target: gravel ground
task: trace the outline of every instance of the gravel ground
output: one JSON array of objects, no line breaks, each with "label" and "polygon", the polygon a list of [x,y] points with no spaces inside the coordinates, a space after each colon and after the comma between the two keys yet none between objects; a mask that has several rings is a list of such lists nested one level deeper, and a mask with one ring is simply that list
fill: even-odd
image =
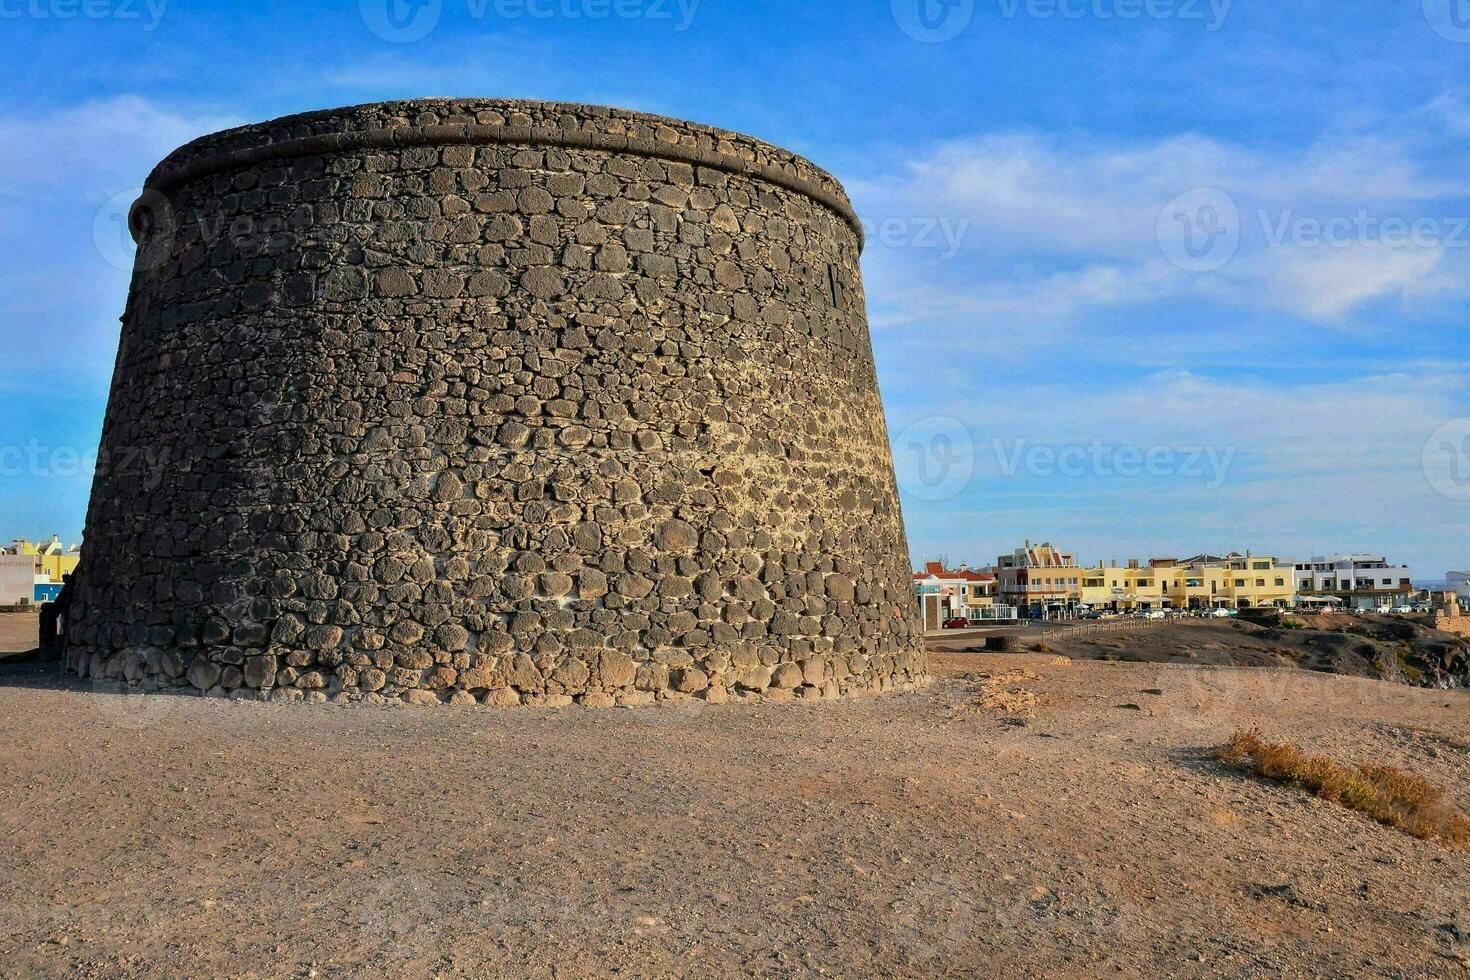
[{"label": "gravel ground", "polygon": [[[1300,671],[1074,662],[1048,656],[938,656],[937,683],[921,694],[834,703],[564,711],[302,706],[109,693],[61,678],[51,666],[0,666],[0,973],[12,976],[472,976],[899,975],[1466,976],[1470,967],[1470,854],[1415,840],[1330,804],[1224,771],[1206,757],[1236,726],[1255,724],[1346,760],[1393,760],[1450,786],[1470,805],[1470,696]],[[0,639],[23,631],[0,621]]]}]

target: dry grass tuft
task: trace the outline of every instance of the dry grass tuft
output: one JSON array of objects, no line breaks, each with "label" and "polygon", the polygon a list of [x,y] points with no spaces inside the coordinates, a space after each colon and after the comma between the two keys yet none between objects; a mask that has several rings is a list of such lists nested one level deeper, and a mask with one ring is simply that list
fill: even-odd
[{"label": "dry grass tuft", "polygon": [[1218,759],[1267,779],[1308,789],[1322,798],[1363,813],[1384,824],[1400,829],[1420,839],[1436,838],[1459,844],[1470,842],[1470,822],[1445,796],[1445,790],[1430,781],[1391,765],[1344,766],[1327,757],[1310,755],[1293,743],[1274,743],[1266,741],[1258,730],[1237,732],[1217,753]]}]

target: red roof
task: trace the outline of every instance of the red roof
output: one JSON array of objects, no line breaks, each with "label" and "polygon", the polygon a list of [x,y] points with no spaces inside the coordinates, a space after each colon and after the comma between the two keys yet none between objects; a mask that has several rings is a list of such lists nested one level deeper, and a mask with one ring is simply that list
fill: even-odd
[{"label": "red roof", "polygon": [[994,574],[986,572],[977,572],[967,569],[955,571],[946,570],[941,562],[931,562],[926,563],[925,570],[912,574],[915,581],[931,578],[936,578],[979,582],[995,580]]}]

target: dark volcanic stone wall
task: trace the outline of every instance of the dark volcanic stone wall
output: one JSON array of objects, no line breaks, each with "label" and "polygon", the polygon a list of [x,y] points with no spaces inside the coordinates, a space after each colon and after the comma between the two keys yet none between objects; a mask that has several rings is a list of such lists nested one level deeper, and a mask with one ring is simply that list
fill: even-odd
[{"label": "dark volcanic stone wall", "polygon": [[242,697],[546,705],[807,697],[908,688],[924,679],[921,635],[865,317],[859,265],[861,233],[838,183],[802,159],[740,135],[618,110],[538,103],[432,100],[364,106],[298,116],[206,137],[177,151],[156,169],[131,219],[139,247],[89,513],[78,597],[67,630],[67,664],[83,675]]}]

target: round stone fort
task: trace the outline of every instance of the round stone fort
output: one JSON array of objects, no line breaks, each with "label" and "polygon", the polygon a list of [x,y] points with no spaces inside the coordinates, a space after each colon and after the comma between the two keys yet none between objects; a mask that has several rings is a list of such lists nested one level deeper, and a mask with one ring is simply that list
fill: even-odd
[{"label": "round stone fort", "polygon": [[239,698],[547,706],[818,698],[913,688],[926,680],[922,638],[866,320],[860,268],[862,229],[839,182],[802,158],[743,135],[618,109],[521,101],[424,99],[307,113],[204,137],[175,151],[152,172],[128,219],[138,245],[66,636],[66,665],[83,676]]}]

